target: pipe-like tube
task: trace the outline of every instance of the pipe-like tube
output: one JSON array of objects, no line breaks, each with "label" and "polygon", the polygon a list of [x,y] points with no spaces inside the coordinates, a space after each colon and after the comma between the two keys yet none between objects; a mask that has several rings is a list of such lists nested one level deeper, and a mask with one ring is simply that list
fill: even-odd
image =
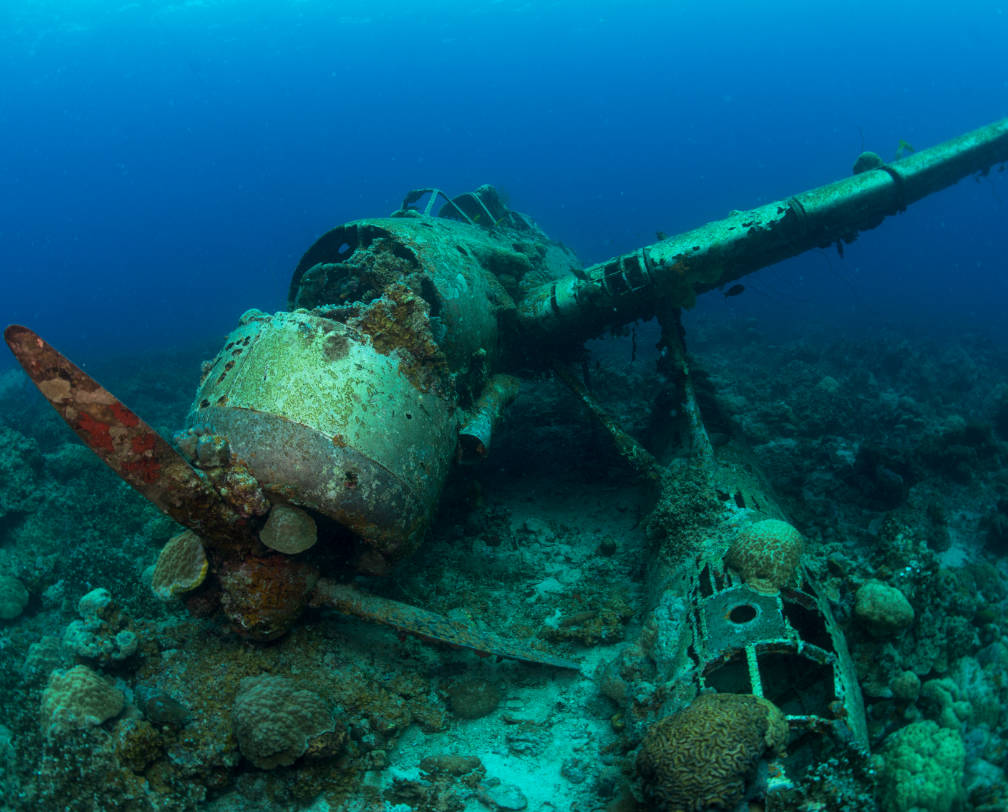
[{"label": "pipe-like tube", "polygon": [[496,374],[490,378],[479,397],[469,417],[459,431],[459,457],[461,462],[470,463],[485,458],[489,450],[493,428],[501,416],[504,409],[517,395],[519,387],[518,379],[513,376],[505,374]]},{"label": "pipe-like tube", "polygon": [[849,242],[861,231],[876,227],[886,217],[904,210],[907,206],[968,176],[1008,160],[1008,119],[1004,119],[894,162],[745,212],[738,213],[586,269],[582,277],[566,277],[532,290],[519,305],[519,319],[532,335],[578,343],[609,328],[652,316],[659,302],[662,308],[692,306],[697,295],[804,251],[843,240]]}]

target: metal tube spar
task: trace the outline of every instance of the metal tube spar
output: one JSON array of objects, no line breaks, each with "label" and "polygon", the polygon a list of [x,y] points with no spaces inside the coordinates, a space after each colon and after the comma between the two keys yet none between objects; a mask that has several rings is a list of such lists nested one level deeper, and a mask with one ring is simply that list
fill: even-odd
[{"label": "metal tube spar", "polygon": [[836,242],[853,240],[859,232],[879,225],[886,217],[904,210],[909,205],[968,176],[1008,160],[1008,119],[1004,119],[888,164],[775,202],[730,216],[585,269],[582,277],[566,277],[532,290],[519,305],[519,320],[533,335],[577,342],[598,334],[606,329],[653,315],[656,307],[691,307],[696,296],[791,256]]}]

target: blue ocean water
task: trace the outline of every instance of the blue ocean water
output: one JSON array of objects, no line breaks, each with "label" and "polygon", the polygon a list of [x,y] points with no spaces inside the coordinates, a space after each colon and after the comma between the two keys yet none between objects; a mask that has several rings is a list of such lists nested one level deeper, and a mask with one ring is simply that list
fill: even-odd
[{"label": "blue ocean water", "polygon": [[[27,323],[76,360],[175,347],[225,334],[245,308],[281,309],[291,269],[319,232],[346,220],[390,213],[408,189],[432,184],[454,194],[491,182],[589,264],[718,217],[846,176],[862,147],[892,159],[902,139],[919,149],[999,118],[1008,110],[1004,46],[1008,39],[1008,7],[998,2],[966,2],[953,13],[938,3],[572,2],[267,2],[127,2],[7,0],[0,9],[0,246],[3,321]],[[698,312],[717,318],[742,314],[770,322],[832,323],[842,330],[889,322],[1002,332],[1006,286],[1004,233],[1008,180],[997,173],[938,194],[848,246],[843,259],[828,251],[813,252],[752,278],[746,297],[702,300]]]}]

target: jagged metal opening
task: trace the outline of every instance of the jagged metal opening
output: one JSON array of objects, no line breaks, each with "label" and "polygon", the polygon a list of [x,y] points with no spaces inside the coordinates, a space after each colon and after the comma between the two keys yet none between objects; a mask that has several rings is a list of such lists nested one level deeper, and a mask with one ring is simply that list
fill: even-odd
[{"label": "jagged metal opening", "polygon": [[705,565],[699,570],[698,585],[698,591],[701,598],[711,597],[714,593],[723,591],[727,586],[724,574],[720,569],[714,569],[709,565]]},{"label": "jagged metal opening", "polygon": [[830,705],[838,699],[835,692],[832,664],[828,662],[819,662],[790,650],[760,652],[757,656],[763,686],[764,696],[775,704],[787,715],[814,716],[830,720],[835,715]]},{"label": "jagged metal opening", "polygon": [[[780,708],[785,714],[793,716],[814,716],[825,720],[835,717],[831,705],[837,700],[831,663],[817,661],[797,653],[793,648],[785,647],[778,650],[762,650],[757,653],[756,660],[759,673],[762,695]],[[703,677],[706,686],[718,692],[731,693],[752,693],[753,689],[745,650],[733,651],[727,658],[709,666]]]},{"label": "jagged metal opening", "polygon": [[288,295],[288,305],[291,309],[341,307],[352,304],[367,304],[381,297],[391,282],[402,282],[411,286],[428,302],[432,312],[440,309],[441,304],[432,283],[424,276],[418,286],[410,279],[421,266],[414,252],[396,238],[391,231],[372,225],[352,224],[335,228],[323,235],[304,255],[293,273]]},{"label": "jagged metal opening", "polygon": [[440,317],[442,310],[442,302],[441,298],[437,293],[434,283],[427,276],[420,279],[420,286],[419,295],[429,304],[429,314],[431,318],[436,318]]},{"label": "jagged metal opening", "polygon": [[782,595],[783,614],[785,618],[798,633],[804,642],[812,644],[826,651],[835,653],[832,638],[827,628],[823,614],[812,605],[806,605],[806,601],[811,603],[811,598],[796,592],[784,591]]},{"label": "jagged metal opening", "polygon": [[748,667],[744,651],[738,650],[731,654],[729,658],[713,665],[704,675],[704,681],[709,688],[721,693],[752,693],[752,686],[750,680]]},{"label": "jagged metal opening", "polygon": [[307,271],[321,263],[344,263],[360,246],[370,244],[377,233],[386,233],[376,228],[360,228],[354,225],[346,225],[334,228],[322,235],[304,254],[293,272],[288,295],[288,302],[292,308],[296,299],[302,278]]}]

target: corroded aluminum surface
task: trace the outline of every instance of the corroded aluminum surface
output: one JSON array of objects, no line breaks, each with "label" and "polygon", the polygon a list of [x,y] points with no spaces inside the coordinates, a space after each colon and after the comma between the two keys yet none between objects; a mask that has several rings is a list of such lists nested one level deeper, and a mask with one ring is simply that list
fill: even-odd
[{"label": "corroded aluminum surface", "polygon": [[371,570],[414,550],[437,502],[456,441],[456,421],[452,404],[432,393],[418,390],[400,370],[399,358],[376,352],[369,338],[340,323],[299,311],[272,315],[252,314],[234,331],[204,377],[188,420],[191,425],[207,426],[227,436],[232,451],[254,474],[265,491],[333,518],[361,536],[380,560],[360,562]]},{"label": "corroded aluminum surface", "polygon": [[697,609],[703,631],[704,655],[708,660],[715,660],[730,652],[768,640],[781,640],[797,642],[799,638],[784,620],[779,595],[764,595],[756,592],[746,585],[738,585],[697,601]]},{"label": "corroded aluminum surface", "polygon": [[499,322],[502,314],[515,310],[514,301],[497,277],[498,273],[521,275],[533,268],[526,257],[513,248],[512,241],[493,235],[484,228],[433,217],[400,217],[359,220],[329,230],[308,250],[294,272],[289,295],[290,306],[316,308],[360,302],[367,304],[372,296],[396,282],[407,284],[429,303],[433,332],[452,372],[466,371],[477,355],[492,365],[499,351]]}]

